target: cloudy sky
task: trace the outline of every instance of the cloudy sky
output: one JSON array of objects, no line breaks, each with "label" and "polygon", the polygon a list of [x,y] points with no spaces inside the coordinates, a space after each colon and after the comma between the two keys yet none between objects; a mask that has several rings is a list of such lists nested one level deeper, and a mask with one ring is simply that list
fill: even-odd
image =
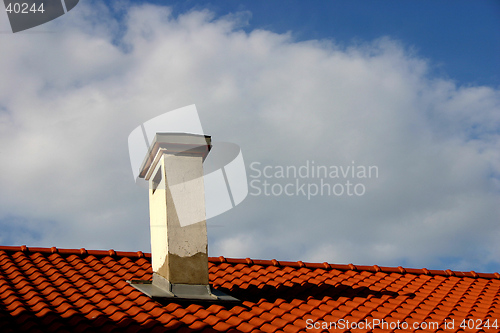
[{"label": "cloudy sky", "polygon": [[[4,10],[0,16],[0,244],[71,248],[108,249],[149,252],[149,218],[147,190],[134,183],[126,140],[133,129],[153,117],[184,106],[196,104],[204,131],[215,140],[239,144],[244,156],[250,188],[250,195],[237,207],[208,221],[210,256],[242,257],[429,268],[488,272],[500,270],[500,77],[498,62],[500,51],[500,7],[497,2],[403,2],[312,2],[258,1],[176,2],[116,2],[82,1],[71,11],[50,23],[13,35]],[[371,177],[358,174],[279,178],[275,172],[281,167],[299,168],[306,165],[323,166],[330,170],[374,168]],[[322,185],[335,189],[337,194],[309,195],[300,191]],[[264,180],[275,190],[265,195]],[[288,185],[289,194],[276,195]]]}]

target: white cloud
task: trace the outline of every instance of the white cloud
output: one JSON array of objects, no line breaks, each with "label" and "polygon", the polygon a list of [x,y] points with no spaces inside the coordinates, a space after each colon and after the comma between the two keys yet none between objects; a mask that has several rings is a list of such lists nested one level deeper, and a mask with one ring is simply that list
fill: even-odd
[{"label": "white cloud", "polygon": [[[377,165],[380,177],[363,181],[367,190],[363,197],[280,197],[250,196],[233,210],[208,222],[226,227],[209,229],[212,255],[276,258],[283,260],[304,260],[480,270],[500,266],[496,236],[500,233],[498,200],[500,192],[499,91],[490,87],[462,87],[428,74],[426,61],[389,38],[342,48],[329,41],[295,42],[292,37],[259,29],[246,33],[236,28],[248,17],[235,15],[217,19],[208,11],[192,11],[175,19],[168,8],[137,6],[128,8],[123,22],[117,22],[106,8],[92,8],[82,2],[77,9],[47,26],[55,33],[3,35],[0,65],[6,70],[0,79],[0,206],[2,227],[16,231],[9,223],[27,228],[40,235],[29,240],[28,246],[108,248],[149,251],[149,242],[147,193],[133,183],[127,151],[128,133],[148,119],[173,109],[196,103],[205,132],[217,140],[240,144],[247,165],[254,161],[275,165],[303,165],[307,160],[324,165]],[[21,242],[14,235],[2,242]]]},{"label": "white cloud", "polygon": [[214,244],[215,250],[214,252],[222,254],[227,257],[245,258],[249,257],[253,257],[253,258],[261,256],[263,253],[259,250],[258,246],[258,242],[253,235],[249,234],[236,234],[234,236],[220,240]]}]

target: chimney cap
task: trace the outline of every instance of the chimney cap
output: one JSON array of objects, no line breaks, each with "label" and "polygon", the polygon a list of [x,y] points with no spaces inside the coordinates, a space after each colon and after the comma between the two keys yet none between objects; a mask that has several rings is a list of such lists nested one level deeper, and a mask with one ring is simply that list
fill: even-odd
[{"label": "chimney cap", "polygon": [[149,170],[156,165],[155,161],[159,151],[172,154],[181,155],[202,156],[204,161],[211,148],[211,136],[205,135],[182,133],[156,133],[155,137],[151,145],[139,170],[139,178],[145,178]]}]

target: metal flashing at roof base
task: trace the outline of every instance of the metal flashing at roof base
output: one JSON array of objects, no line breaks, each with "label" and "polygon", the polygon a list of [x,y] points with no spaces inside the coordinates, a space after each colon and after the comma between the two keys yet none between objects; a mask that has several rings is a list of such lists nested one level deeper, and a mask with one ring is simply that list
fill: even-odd
[{"label": "metal flashing at roof base", "polygon": [[216,303],[237,303],[241,302],[240,300],[215,289],[210,285],[199,285],[173,284],[163,277],[153,272],[153,277],[152,281],[146,280],[136,280],[126,281],[135,288],[151,298],[158,300],[165,300],[192,301],[196,301]]}]

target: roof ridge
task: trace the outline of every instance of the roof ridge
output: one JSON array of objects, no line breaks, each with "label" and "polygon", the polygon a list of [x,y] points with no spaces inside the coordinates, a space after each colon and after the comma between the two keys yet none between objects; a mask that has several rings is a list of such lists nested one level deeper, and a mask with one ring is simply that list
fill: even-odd
[{"label": "roof ridge", "polygon": [[134,252],[120,251],[116,251],[112,249],[106,250],[88,250],[84,248],[76,249],[65,249],[54,247],[49,248],[43,247],[28,247],[25,245],[20,246],[0,246],[0,251],[13,252],[20,252],[18,251],[29,253],[56,253],[68,255],[84,255],[105,256],[128,257],[133,258],[151,258],[151,253],[144,253],[141,251]]},{"label": "roof ridge", "polygon": [[[474,271],[464,272],[466,271],[438,270],[429,270],[426,268],[419,269],[413,268],[405,268],[401,266],[395,267],[391,267],[374,265],[370,266],[366,265],[342,264],[331,264],[326,262],[320,263],[316,263],[297,261],[280,261],[273,259],[227,258],[223,256],[217,257],[209,257],[208,261],[214,263],[244,264],[249,265],[301,268],[318,269],[348,271],[366,271],[375,273],[379,272],[386,273],[413,274],[435,276],[454,276],[460,278],[464,277],[475,278],[500,279],[500,275],[498,272],[490,273],[478,273]],[[135,252],[108,250],[88,250],[84,248],[76,249],[62,249],[55,247],[48,248],[42,247],[29,247],[24,245],[20,246],[0,246],[0,251],[13,252],[40,253],[49,253],[47,254],[57,253],[67,255],[85,255],[139,258],[151,258],[151,254],[140,251]]]},{"label": "roof ridge", "polygon": [[460,278],[464,277],[475,278],[500,279],[500,275],[498,272],[490,273],[478,273],[474,271],[453,271],[449,269],[445,270],[430,270],[426,268],[419,269],[413,268],[405,268],[401,266],[395,267],[391,267],[374,265],[370,266],[366,265],[342,264],[331,264],[326,262],[320,263],[314,263],[298,261],[279,261],[275,259],[269,260],[262,259],[238,258],[228,258],[222,256],[218,257],[209,257],[209,261],[213,263],[221,263],[240,264],[285,267],[319,269],[332,270],[334,269],[344,271],[366,271],[376,273],[376,272],[405,274],[403,273],[434,276],[454,276]]}]

